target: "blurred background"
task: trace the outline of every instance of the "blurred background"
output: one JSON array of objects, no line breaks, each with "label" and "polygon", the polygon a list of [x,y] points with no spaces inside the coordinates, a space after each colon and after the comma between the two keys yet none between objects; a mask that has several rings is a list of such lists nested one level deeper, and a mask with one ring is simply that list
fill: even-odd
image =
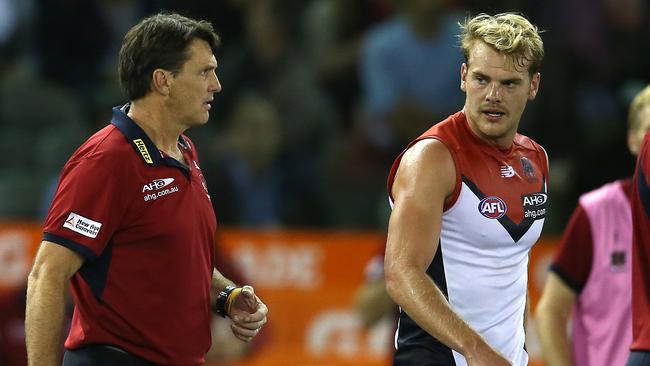
[{"label": "blurred background", "polygon": [[[650,23],[647,0],[505,0],[499,1],[451,0],[0,0],[0,129],[4,136],[0,150],[5,159],[0,164],[0,294],[21,285],[37,242],[40,222],[46,213],[62,166],[79,144],[110,121],[111,107],[125,103],[116,80],[117,53],[124,33],[144,16],[165,10],[211,21],[222,37],[223,45],[216,55],[223,92],[216,96],[208,125],[187,132],[197,146],[220,226],[228,233],[222,241],[225,258],[251,282],[261,281],[261,293],[269,295],[293,285],[297,302],[282,306],[311,305],[306,297],[334,287],[342,308],[351,307],[354,288],[364,280],[364,267],[373,255],[381,253],[389,212],[385,184],[390,165],[403,146],[432,124],[461,109],[465,98],[458,85],[462,55],[457,45],[458,21],[470,14],[521,11],[544,31],[545,52],[540,91],[536,100],[528,105],[519,130],[547,148],[551,169],[550,198],[544,233],[551,253],[554,239],[561,233],[580,193],[633,173],[634,160],[626,147],[627,106],[634,96],[650,79]],[[341,349],[338,362],[327,359],[329,345],[313,354],[305,336],[297,341],[311,364],[363,364],[363,355],[384,359],[391,345],[384,337],[392,331],[390,325],[366,343],[376,342],[374,353],[363,347]],[[272,323],[258,351],[274,347],[274,332],[285,324]],[[274,284],[260,266],[283,271]],[[298,365],[306,361],[298,357],[276,363]],[[351,274],[341,275],[341,263],[348,263]],[[243,364],[275,364],[263,359]]]}]

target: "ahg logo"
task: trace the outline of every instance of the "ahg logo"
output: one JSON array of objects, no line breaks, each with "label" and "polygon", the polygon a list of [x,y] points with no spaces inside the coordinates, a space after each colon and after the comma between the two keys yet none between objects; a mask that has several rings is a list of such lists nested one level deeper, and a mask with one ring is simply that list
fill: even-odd
[{"label": "ahg logo", "polygon": [[549,196],[545,193],[532,193],[530,194],[522,196],[522,202],[524,213],[524,218],[541,219],[545,217],[546,209],[546,204]]},{"label": "ahg logo", "polygon": [[533,193],[535,194],[531,194],[523,196],[523,203],[524,207],[539,206],[543,205],[546,203],[547,199],[547,194],[543,193]]},{"label": "ahg logo", "polygon": [[481,214],[487,218],[492,219],[498,219],[504,216],[507,211],[507,207],[504,201],[498,197],[494,196],[490,196],[483,199],[479,202],[478,209]]},{"label": "ahg logo", "polygon": [[162,179],[156,179],[151,182],[144,185],[142,191],[143,193],[147,191],[158,190],[165,187],[174,182],[174,178],[164,178]]}]

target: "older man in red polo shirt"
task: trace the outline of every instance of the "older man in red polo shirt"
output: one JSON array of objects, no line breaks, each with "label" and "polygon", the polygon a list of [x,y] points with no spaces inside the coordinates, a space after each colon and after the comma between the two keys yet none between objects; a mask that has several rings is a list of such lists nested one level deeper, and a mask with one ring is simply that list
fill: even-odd
[{"label": "older man in red polo shirt", "polygon": [[[216,74],[217,63],[214,53],[219,41],[210,24],[173,14],[158,14],[143,20],[126,34],[120,51],[119,70],[121,84],[131,102],[113,109],[112,123],[91,137],[76,151],[63,168],[58,187],[44,227],[44,237],[29,278],[26,324],[29,365],[55,365],[60,356],[58,348],[63,319],[63,290],[70,279],[75,307],[71,329],[65,344],[64,365],[196,365],[202,363],[210,345],[210,310],[231,318],[233,331],[241,340],[250,341],[266,321],[267,308],[255,295],[251,286],[236,287],[216,270],[213,241],[217,223],[195,148],[183,132],[189,128],[205,124],[208,120],[213,95],[222,89]],[[219,290],[218,296],[211,296],[211,287]]]}]

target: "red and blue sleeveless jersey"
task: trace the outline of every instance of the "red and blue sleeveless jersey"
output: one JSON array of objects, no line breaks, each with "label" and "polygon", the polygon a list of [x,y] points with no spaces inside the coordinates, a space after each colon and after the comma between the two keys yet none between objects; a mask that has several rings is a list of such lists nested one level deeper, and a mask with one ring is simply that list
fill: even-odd
[{"label": "red and blue sleeveless jersey", "polygon": [[[427,273],[446,296],[452,309],[487,340],[491,346],[502,353],[516,366],[528,365],[528,356],[524,346],[525,338],[524,321],[527,289],[528,252],[540,236],[546,213],[548,173],[548,162],[544,149],[526,136],[517,134],[509,150],[501,150],[484,142],[471,131],[464,113],[458,112],[432,127],[408,146],[424,139],[437,139],[446,146],[454,161],[456,172],[456,184],[451,200],[445,204],[438,248]],[[436,340],[417,325],[405,312],[401,312],[396,340],[395,365],[418,364],[418,359],[426,359],[448,365],[467,365],[463,356]],[[401,154],[392,167],[388,182],[389,194],[401,159]]]}]

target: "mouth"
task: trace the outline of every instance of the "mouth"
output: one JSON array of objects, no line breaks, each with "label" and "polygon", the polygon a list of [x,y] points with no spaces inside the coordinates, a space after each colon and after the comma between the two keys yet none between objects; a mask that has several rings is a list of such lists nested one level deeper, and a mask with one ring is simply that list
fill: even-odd
[{"label": "mouth", "polygon": [[486,109],[482,111],[482,114],[490,121],[495,121],[495,122],[499,120],[506,114],[504,111],[495,109]]},{"label": "mouth", "polygon": [[203,103],[203,105],[206,109],[210,110],[211,108],[211,104],[213,100],[214,99],[211,99]]}]

